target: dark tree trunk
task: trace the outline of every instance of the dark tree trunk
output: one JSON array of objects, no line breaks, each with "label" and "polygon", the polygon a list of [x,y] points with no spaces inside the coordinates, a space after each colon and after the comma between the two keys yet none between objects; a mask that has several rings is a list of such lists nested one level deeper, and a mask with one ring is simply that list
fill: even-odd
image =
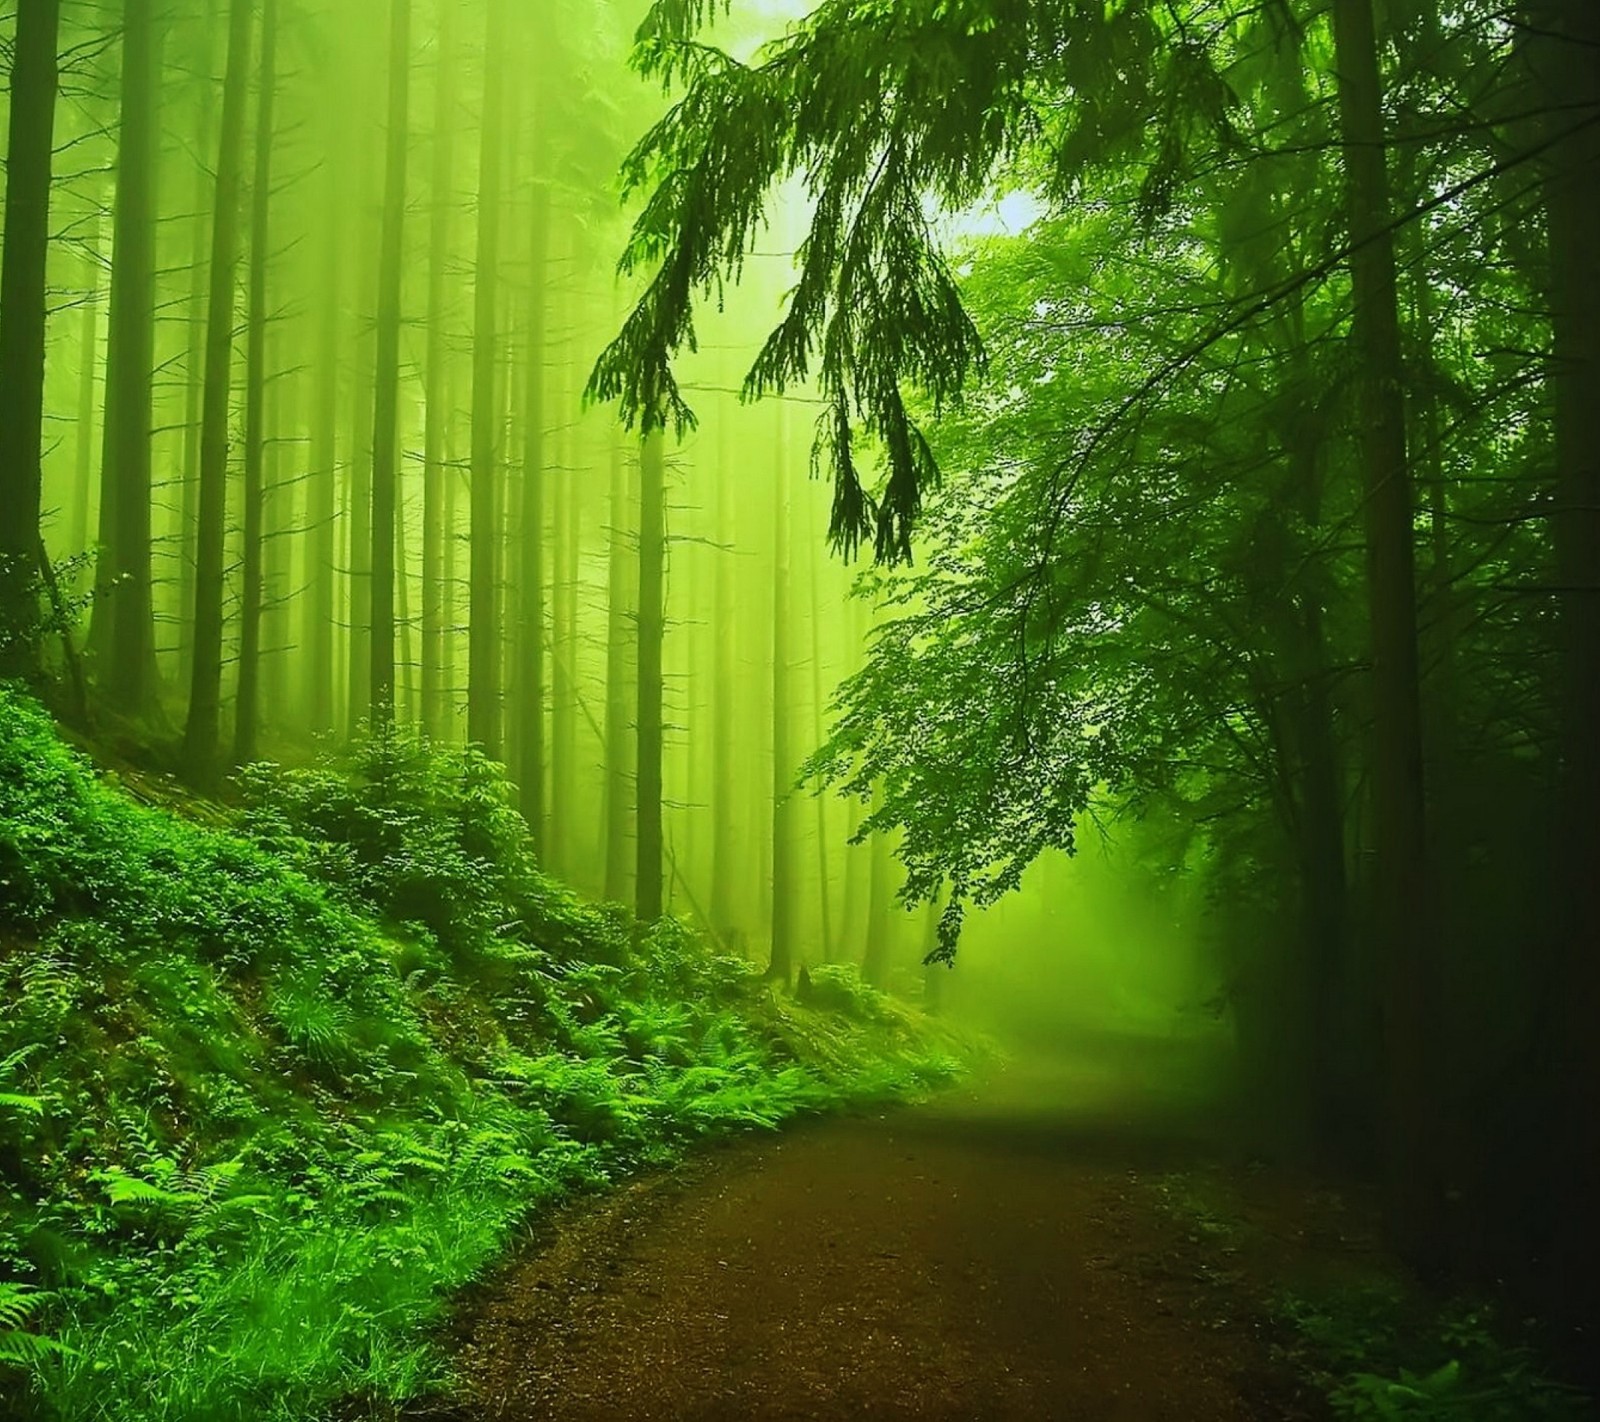
[{"label": "dark tree trunk", "polygon": [[387,146],[379,280],[374,403],[371,553],[371,631],[369,687],[371,718],[374,728],[392,722],[395,712],[395,641],[396,517],[399,476],[398,415],[399,352],[408,123],[411,0],[392,0],[391,19]]},{"label": "dark tree trunk", "polygon": [[259,727],[261,637],[264,579],[264,464],[266,444],[268,281],[276,55],[277,0],[263,0],[259,81],[251,207],[243,505],[243,549],[238,682],[235,714],[234,763],[243,764],[256,759]]},{"label": "dark tree trunk", "polygon": [[43,397],[45,364],[46,285],[54,123],[58,81],[59,0],[19,0],[11,74],[3,255],[0,259],[0,506],[5,512],[0,521],[0,674],[28,675],[38,671],[38,581],[43,547],[40,530]]},{"label": "dark tree trunk", "polygon": [[635,913],[646,924],[661,917],[663,898],[662,754],[665,527],[665,453],[663,432],[655,429],[645,436],[642,449],[639,515],[638,646],[636,733],[637,739]]},{"label": "dark tree trunk", "polygon": [[1374,706],[1372,785],[1374,817],[1376,943],[1382,961],[1389,1218],[1397,1242],[1423,1266],[1438,1264],[1441,1191],[1431,1053],[1437,1038],[1433,922],[1428,897],[1413,535],[1414,501],[1406,447],[1398,305],[1378,52],[1370,0],[1335,0],[1333,11],[1340,122],[1346,177],[1355,345],[1360,359],[1359,410]]},{"label": "dark tree trunk", "polygon": [[251,40],[251,0],[231,0],[227,65],[221,117],[210,267],[205,380],[202,417],[202,459],[199,497],[192,677],[184,746],[187,773],[199,784],[211,783],[219,771],[228,449],[241,166]]},{"label": "dark tree trunk", "polygon": [[1559,1269],[1565,1314],[1580,1320],[1600,1309],[1600,1225],[1594,1204],[1600,1193],[1600,910],[1600,286],[1595,273],[1600,247],[1600,11],[1592,4],[1537,0],[1529,6],[1529,57],[1551,146],[1542,165],[1549,239],[1552,357],[1549,367],[1555,422],[1556,481],[1551,530],[1556,557],[1563,675],[1557,900],[1555,989],[1559,1010],[1557,1069],[1565,1116],[1559,1127]]}]

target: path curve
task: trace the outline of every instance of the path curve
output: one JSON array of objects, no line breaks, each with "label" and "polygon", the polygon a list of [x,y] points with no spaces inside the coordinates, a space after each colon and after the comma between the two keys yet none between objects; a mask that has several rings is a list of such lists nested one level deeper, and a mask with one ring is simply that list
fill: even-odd
[{"label": "path curve", "polygon": [[1045,1110],[1038,1081],[1011,1075],[924,1106],[802,1123],[779,1136],[714,1149],[684,1168],[559,1212],[466,1321],[459,1365],[470,1397],[452,1416],[471,1422],[706,1419],[1050,1419],[1062,1422],[1285,1422],[1317,1413],[1273,1358],[1255,1320],[1210,1281],[1202,1243],[1153,1208],[1144,1175],[1190,1162],[1199,1146],[1194,1121],[1139,1100],[1051,1088],[1059,1103]]}]

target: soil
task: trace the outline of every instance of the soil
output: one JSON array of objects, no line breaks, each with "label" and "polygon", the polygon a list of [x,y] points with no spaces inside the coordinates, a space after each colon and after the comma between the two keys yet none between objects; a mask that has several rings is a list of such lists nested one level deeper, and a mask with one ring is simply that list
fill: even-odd
[{"label": "soil", "polygon": [[1077,1063],[1042,1077],[1011,1070],[923,1105],[806,1122],[774,1136],[716,1147],[677,1169],[559,1211],[458,1323],[462,1395],[445,1415],[463,1422],[531,1422],[535,1419],[1060,1419],[1064,1422],[1288,1422],[1325,1416],[1321,1403],[1284,1362],[1261,1309],[1260,1276],[1307,1246],[1298,1224],[1253,1233],[1282,1243],[1277,1259],[1249,1259],[1168,1207],[1174,1170],[1245,1173],[1192,1108],[1120,1077],[1114,1090]]}]

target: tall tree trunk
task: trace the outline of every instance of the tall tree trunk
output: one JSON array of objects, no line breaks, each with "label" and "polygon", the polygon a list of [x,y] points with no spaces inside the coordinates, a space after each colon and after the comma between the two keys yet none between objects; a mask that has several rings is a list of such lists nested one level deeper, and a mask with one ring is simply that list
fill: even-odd
[{"label": "tall tree trunk", "polygon": [[[194,606],[197,550],[205,355],[207,332],[207,255],[211,232],[209,208],[213,178],[204,159],[194,162],[191,227],[190,284],[186,322],[184,461],[179,509],[178,595],[178,670],[181,681],[192,676],[192,627],[184,626],[186,611]],[[202,18],[204,67],[200,77],[196,139],[199,155],[209,154],[215,144],[216,94],[213,61],[218,0],[207,0]]]},{"label": "tall tree trunk", "polygon": [[628,732],[631,718],[630,651],[634,639],[629,625],[635,615],[631,569],[637,559],[630,559],[632,509],[636,504],[635,463],[629,460],[619,434],[610,445],[610,526],[608,546],[608,623],[606,669],[605,825],[605,898],[626,903],[629,893],[628,835],[632,805],[631,782],[633,777]]},{"label": "tall tree trunk", "polygon": [[425,392],[421,708],[422,729],[428,737],[440,736],[450,714],[444,681],[447,637],[447,598],[444,585],[445,541],[446,434],[448,423],[446,368],[452,356],[446,339],[447,277],[453,247],[457,70],[455,0],[441,0],[438,24],[438,54],[433,131],[427,338],[424,369]]},{"label": "tall tree trunk", "polygon": [[[811,603],[811,681],[814,745],[821,746],[826,738],[826,697],[824,681],[822,623],[822,527],[817,515],[817,501],[811,498],[807,539]],[[820,922],[820,951],[823,961],[831,962],[835,952],[830,863],[828,795],[816,792],[815,803]]]},{"label": "tall tree trunk", "polygon": [[93,636],[103,687],[121,710],[138,715],[150,709],[157,694],[151,554],[152,436],[151,412],[155,341],[156,219],[155,185],[159,156],[160,33],[153,0],[128,0],[124,13],[120,111],[109,324],[110,341],[101,524],[105,537]]},{"label": "tall tree trunk", "polygon": [[11,71],[3,253],[0,257],[0,507],[6,511],[0,521],[0,674],[27,675],[38,670],[38,582],[43,548],[40,529],[43,397],[45,366],[46,284],[53,139],[58,79],[59,0],[18,0],[15,46]]},{"label": "tall tree trunk", "polygon": [[555,872],[573,880],[582,866],[578,850],[576,752],[579,687],[577,672],[577,522],[578,504],[577,443],[569,414],[572,404],[569,381],[564,380],[571,354],[570,331],[575,304],[569,301],[556,306],[556,325],[565,335],[555,354],[554,404],[558,413],[553,468],[551,627],[552,664],[551,687],[550,807],[546,857]]},{"label": "tall tree trunk", "polygon": [[772,853],[771,907],[771,940],[767,976],[787,983],[793,974],[796,880],[797,802],[792,792],[794,767],[791,708],[790,550],[789,481],[787,463],[788,425],[780,404],[774,456],[773,526],[772,721],[773,751],[771,817]]},{"label": "tall tree trunk", "polygon": [[335,694],[338,536],[338,441],[340,309],[343,240],[337,222],[331,219],[343,181],[338,156],[331,153],[326,161],[323,228],[322,283],[317,318],[315,380],[307,496],[309,546],[307,551],[309,595],[304,635],[310,728],[317,734],[331,733],[337,722],[338,708]]},{"label": "tall tree trunk", "polygon": [[403,233],[407,163],[411,0],[392,0],[391,19],[387,150],[380,259],[374,405],[371,553],[371,631],[369,693],[373,728],[392,723],[395,711],[395,570],[397,492],[399,480],[398,403]]},{"label": "tall tree trunk", "polygon": [[254,168],[252,179],[243,508],[243,548],[238,681],[235,713],[234,760],[240,765],[256,759],[259,724],[261,633],[264,579],[264,466],[266,434],[268,283],[274,106],[276,84],[277,0],[263,0]]},{"label": "tall tree trunk", "polygon": [[522,682],[517,711],[520,809],[541,860],[546,855],[546,754],[544,725],[546,693],[544,548],[546,295],[549,225],[549,191],[542,179],[536,178],[532,197],[529,263],[520,539],[518,665]]},{"label": "tall tree trunk", "polygon": [[73,521],[66,545],[74,557],[88,552],[88,526],[92,495],[99,365],[102,257],[100,237],[101,230],[98,221],[95,226],[94,243],[86,262],[89,277],[80,322],[77,415],[75,438]]},{"label": "tall tree trunk", "polygon": [[1556,558],[1563,674],[1559,834],[1556,994],[1560,1005],[1557,1077],[1564,1105],[1559,1162],[1559,1271],[1563,1313],[1579,1321],[1600,1309],[1600,1226],[1594,1204],[1600,1193],[1600,982],[1600,921],[1600,288],[1594,271],[1600,244],[1600,12],[1591,4],[1535,0],[1528,7],[1529,56],[1552,142],[1542,167],[1549,242],[1552,357],[1549,366],[1555,421],[1556,484],[1551,529]]},{"label": "tall tree trunk", "polygon": [[470,520],[468,738],[492,758],[500,756],[500,630],[495,572],[497,532],[496,515],[501,407],[496,394],[499,356],[496,316],[498,277],[506,34],[506,0],[487,0],[484,100],[480,133],[478,222],[476,253]]},{"label": "tall tree trunk", "polygon": [[710,789],[712,833],[710,916],[715,933],[727,937],[735,927],[736,911],[737,855],[734,814],[736,788],[734,747],[739,725],[734,708],[735,682],[735,645],[738,623],[733,582],[734,560],[734,488],[729,420],[724,416],[718,420],[716,447],[716,561],[714,581],[712,696],[711,714],[713,751]]},{"label": "tall tree trunk", "polygon": [[1333,15],[1354,302],[1353,337],[1360,358],[1359,411],[1374,707],[1372,776],[1378,946],[1383,964],[1384,1045],[1387,1073],[1387,1190],[1390,1222],[1397,1241],[1424,1266],[1438,1263],[1441,1194],[1431,1053],[1437,1037],[1434,927],[1428,888],[1413,540],[1414,499],[1407,455],[1397,289],[1378,55],[1371,0],[1334,0]]},{"label": "tall tree trunk", "polygon": [[662,761],[663,706],[662,659],[664,637],[665,491],[665,440],[661,429],[647,432],[642,445],[639,515],[637,727],[635,915],[646,924],[661,917],[663,894]]},{"label": "tall tree trunk", "polygon": [[219,769],[227,478],[240,182],[251,41],[251,0],[231,0],[228,50],[217,167],[210,266],[205,385],[202,418],[202,458],[198,524],[194,651],[184,751],[188,773],[200,785],[213,781]]},{"label": "tall tree trunk", "polygon": [[[887,985],[890,961],[892,916],[891,852],[887,835],[875,830],[868,839],[869,865],[869,885],[862,973],[868,984],[881,989]],[[882,788],[875,786],[872,803],[874,813],[882,807]]]}]

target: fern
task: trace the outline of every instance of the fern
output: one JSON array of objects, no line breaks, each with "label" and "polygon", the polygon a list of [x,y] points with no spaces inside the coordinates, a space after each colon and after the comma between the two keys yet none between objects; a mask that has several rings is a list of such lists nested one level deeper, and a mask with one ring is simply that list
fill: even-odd
[{"label": "fern", "polygon": [[55,1339],[26,1330],[25,1325],[51,1297],[16,1282],[0,1281],[0,1367],[29,1369],[49,1357],[71,1354],[72,1350]]}]

